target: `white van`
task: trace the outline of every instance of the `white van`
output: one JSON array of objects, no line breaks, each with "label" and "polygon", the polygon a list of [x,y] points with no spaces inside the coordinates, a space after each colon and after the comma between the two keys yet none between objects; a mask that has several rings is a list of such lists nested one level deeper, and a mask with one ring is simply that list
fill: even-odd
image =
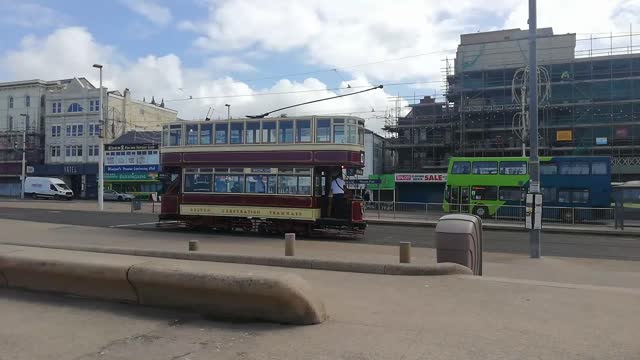
[{"label": "white van", "polygon": [[45,198],[64,199],[71,200],[73,197],[73,191],[61,180],[57,178],[41,177],[27,177],[25,180],[25,184],[24,189],[25,197],[29,196],[35,199],[41,197]]}]

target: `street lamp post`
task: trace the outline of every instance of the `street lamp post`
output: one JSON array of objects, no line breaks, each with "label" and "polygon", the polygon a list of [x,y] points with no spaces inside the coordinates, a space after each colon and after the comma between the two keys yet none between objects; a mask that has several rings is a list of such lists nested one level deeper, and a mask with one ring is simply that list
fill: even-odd
[{"label": "street lamp post", "polygon": [[104,210],[103,198],[104,192],[104,136],[106,129],[104,128],[103,107],[104,106],[103,99],[102,72],[103,65],[99,64],[94,64],[93,67],[99,69],[100,78],[99,82],[100,92],[99,122],[100,126],[99,139],[99,150],[98,189],[98,206],[100,211]]},{"label": "street lamp post", "polygon": [[26,170],[26,136],[28,125],[27,123],[28,119],[28,114],[20,114],[20,116],[24,117],[24,126],[22,140],[22,153],[21,176],[21,190],[20,199],[24,199],[25,188]]},{"label": "street lamp post", "polygon": [[226,105],[228,111],[228,115],[227,119],[229,122],[230,118],[230,109],[231,105],[229,104],[225,104],[225,107]]}]

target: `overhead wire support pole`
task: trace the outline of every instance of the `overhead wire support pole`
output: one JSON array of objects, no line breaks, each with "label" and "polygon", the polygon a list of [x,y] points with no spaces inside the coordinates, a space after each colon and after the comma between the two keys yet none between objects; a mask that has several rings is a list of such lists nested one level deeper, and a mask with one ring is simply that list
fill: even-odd
[{"label": "overhead wire support pole", "polygon": [[[529,82],[528,93],[529,97],[530,145],[530,157],[529,161],[530,181],[529,190],[533,195],[533,199],[532,210],[536,210],[535,202],[537,197],[540,193],[540,180],[538,150],[538,86],[537,49],[536,39],[537,33],[536,4],[536,0],[529,0]],[[530,230],[530,258],[540,258],[541,254],[541,230],[536,225],[535,216],[539,216],[541,221],[542,214],[535,214]]]}]

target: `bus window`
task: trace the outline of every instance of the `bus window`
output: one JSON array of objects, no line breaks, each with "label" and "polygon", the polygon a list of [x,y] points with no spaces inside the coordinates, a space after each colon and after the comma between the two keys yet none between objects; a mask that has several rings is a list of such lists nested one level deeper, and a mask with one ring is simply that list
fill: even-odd
[{"label": "bus window", "polygon": [[473,174],[488,175],[493,175],[498,173],[498,165],[496,161],[479,161],[473,163]]},{"label": "bus window", "polygon": [[309,120],[296,120],[296,142],[301,143],[306,143],[311,142],[311,121]]},{"label": "bus window", "polygon": [[556,175],[558,172],[558,168],[557,164],[547,163],[543,164],[540,164],[540,174],[543,175]]},{"label": "bus window", "polygon": [[233,144],[241,144],[243,143],[242,136],[244,129],[244,122],[233,122],[230,126],[230,143]]},{"label": "bus window", "polygon": [[585,190],[573,190],[572,193],[572,202],[574,203],[585,204],[589,202],[589,197],[590,193],[589,190],[583,189]]},{"label": "bus window", "polygon": [[500,187],[499,192],[499,200],[506,201],[514,201],[521,202],[525,200],[525,193],[521,188],[517,187]]},{"label": "bus window", "polygon": [[607,169],[608,165],[608,163],[604,161],[596,161],[598,162],[593,162],[591,165],[591,174],[594,175],[607,175],[608,173]]},{"label": "bus window", "polygon": [[293,121],[291,120],[280,120],[279,123],[279,142],[282,143],[293,143]]},{"label": "bus window", "polygon": [[504,161],[500,163],[500,175],[525,175],[527,172],[527,163],[524,161]]},{"label": "bus window", "polygon": [[452,170],[452,174],[470,174],[471,172],[471,166],[470,162],[465,161],[463,162],[454,162],[453,165]]},{"label": "bus window", "polygon": [[198,143],[198,125],[196,124],[192,124],[194,125],[188,124],[190,125],[186,125],[187,143],[187,145],[197,145]]},{"label": "bus window", "polygon": [[256,122],[247,122],[246,125],[245,139],[247,144],[255,144],[260,143],[260,122],[254,121]]},{"label": "bus window", "polygon": [[212,124],[201,124],[200,127],[200,144],[203,145],[207,145],[212,144]]},{"label": "bus window", "polygon": [[556,203],[557,189],[552,187],[542,187],[542,195],[543,203]]},{"label": "bus window", "polygon": [[265,143],[276,143],[277,140],[276,135],[276,122],[274,121],[263,121],[262,124],[262,142]]},{"label": "bus window", "polygon": [[331,140],[331,120],[329,119],[317,119],[316,124],[317,122],[316,129],[316,142],[330,142]]},{"label": "bus window", "polygon": [[228,126],[227,122],[222,124],[215,124],[215,143],[218,144],[226,144],[228,141]]},{"label": "bus window", "polygon": [[589,163],[577,161],[578,162],[564,162],[560,164],[559,169],[559,174],[564,175],[589,175]]},{"label": "bus window", "polygon": [[497,186],[473,186],[472,189],[472,200],[497,200]]}]

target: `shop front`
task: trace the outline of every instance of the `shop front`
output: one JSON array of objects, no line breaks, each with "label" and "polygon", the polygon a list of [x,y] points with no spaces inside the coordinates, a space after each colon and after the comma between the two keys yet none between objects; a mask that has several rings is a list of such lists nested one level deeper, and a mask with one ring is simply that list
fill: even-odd
[{"label": "shop front", "polygon": [[73,190],[75,198],[84,199],[97,199],[97,182],[98,164],[94,163],[74,163],[70,164],[34,164],[27,167],[27,176],[40,177],[54,177],[62,180]]},{"label": "shop front", "polygon": [[158,144],[121,144],[119,145],[106,145],[105,150],[105,188],[114,190],[120,192],[131,194],[141,199],[149,199],[152,193],[162,193],[162,185],[159,179],[159,172],[160,168],[159,159],[159,148]]},{"label": "shop front", "polygon": [[396,173],[394,177],[396,192],[396,202],[442,203],[445,187],[447,177],[447,173]]}]

